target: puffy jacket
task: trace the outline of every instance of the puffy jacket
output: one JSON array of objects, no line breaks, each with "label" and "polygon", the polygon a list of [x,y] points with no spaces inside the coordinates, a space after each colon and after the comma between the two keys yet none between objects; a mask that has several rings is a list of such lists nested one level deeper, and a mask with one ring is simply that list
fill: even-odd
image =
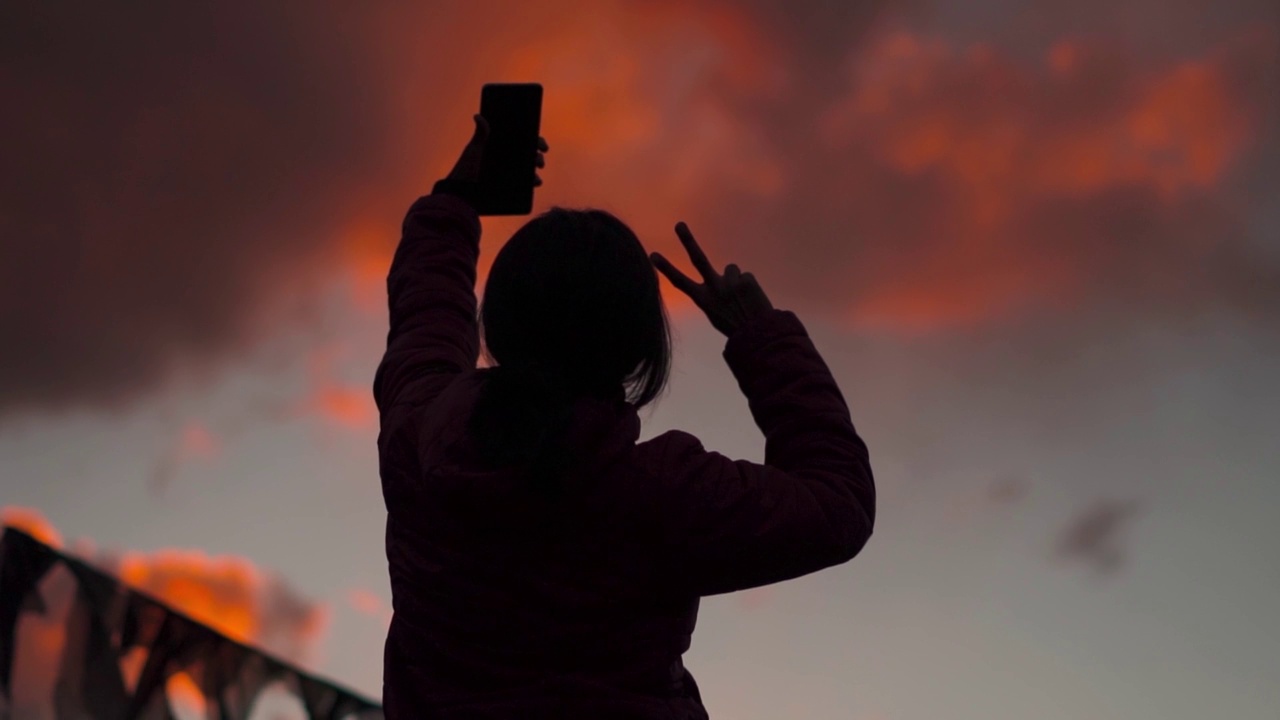
[{"label": "puffy jacket", "polygon": [[722,354],[766,440],[764,465],[706,450],[695,436],[675,429],[639,443],[640,420],[620,388],[613,399],[578,399],[569,432],[575,458],[565,476],[569,494],[557,503],[520,493],[514,471],[483,471],[465,422],[488,370],[476,368],[479,352],[475,282],[481,228],[477,212],[459,197],[435,193],[412,204],[389,274],[390,333],[373,387],[380,414],[380,472],[387,515],[386,540],[394,613],[385,646],[383,700],[387,719],[432,718],[479,720],[590,718],[629,719],[708,719],[697,684],[680,659],[691,644],[700,598],[784,581],[846,562],[861,550],[872,532],[876,495],[866,446],[856,432],[841,392],[798,318],[791,311],[771,310],[728,338]]}]

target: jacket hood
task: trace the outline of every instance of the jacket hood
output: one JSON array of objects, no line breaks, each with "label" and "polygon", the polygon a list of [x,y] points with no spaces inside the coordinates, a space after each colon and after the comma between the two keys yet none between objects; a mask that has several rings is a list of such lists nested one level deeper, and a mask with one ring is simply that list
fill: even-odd
[{"label": "jacket hood", "polygon": [[486,469],[475,439],[467,431],[467,425],[487,375],[486,369],[478,369],[461,376],[447,388],[431,406],[421,427],[420,460],[433,494],[457,511],[478,513],[508,522],[517,516],[561,504],[575,505],[591,493],[606,467],[624,458],[640,437],[640,421],[636,408],[626,400],[622,387],[612,398],[578,397],[573,402],[565,447],[571,455],[563,482],[567,492],[562,501],[542,499],[525,491],[521,467]]}]

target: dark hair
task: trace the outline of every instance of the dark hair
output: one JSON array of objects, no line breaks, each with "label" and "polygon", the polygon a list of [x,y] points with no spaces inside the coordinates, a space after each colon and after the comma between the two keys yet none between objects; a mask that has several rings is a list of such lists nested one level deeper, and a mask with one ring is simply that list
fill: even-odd
[{"label": "dark hair", "polygon": [[661,298],[657,274],[636,234],[613,214],[603,210],[553,207],[519,228],[496,256],[488,277],[479,312],[486,356],[490,366],[468,428],[491,467],[523,466],[529,489],[548,497],[560,496],[559,475],[566,468],[571,449],[563,446],[574,399],[585,396],[628,401],[639,409],[658,398],[665,391],[671,367],[671,337],[667,314]]}]

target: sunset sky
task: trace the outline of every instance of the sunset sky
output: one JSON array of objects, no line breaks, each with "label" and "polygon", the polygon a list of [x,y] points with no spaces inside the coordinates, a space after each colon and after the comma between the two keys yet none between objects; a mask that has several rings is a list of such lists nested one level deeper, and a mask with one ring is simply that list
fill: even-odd
[{"label": "sunset sky", "polygon": [[[30,528],[223,629],[376,698],[389,605],[371,382],[387,333],[385,277],[405,209],[448,170],[469,137],[483,82],[542,82],[547,164],[534,206],[605,207],[632,225],[644,244],[692,271],[671,227],[685,220],[715,265],[733,262],[754,273],[776,306],[797,312],[832,369],[870,450],[880,495],[876,534],[852,563],[776,586],[706,599],[687,661],[713,718],[1141,720],[1218,717],[1273,720],[1280,703],[1280,441],[1280,7],[1274,0],[672,1],[139,3],[21,2],[0,4],[0,422],[0,506],[4,521]],[[762,461],[764,441],[720,355],[725,339],[664,280],[677,348],[669,394],[642,417],[642,440],[679,427],[728,457]],[[503,241],[528,218],[484,218],[478,288]]]}]

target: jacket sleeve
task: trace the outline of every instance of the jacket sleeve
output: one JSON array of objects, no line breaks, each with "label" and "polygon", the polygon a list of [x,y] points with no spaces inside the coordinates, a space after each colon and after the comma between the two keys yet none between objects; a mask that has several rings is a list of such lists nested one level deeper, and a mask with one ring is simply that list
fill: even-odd
[{"label": "jacket sleeve", "polygon": [[387,281],[390,324],[386,350],[374,378],[374,397],[384,424],[392,408],[403,405],[428,405],[458,374],[475,368],[479,353],[475,287],[481,227],[478,213],[464,200],[454,195],[434,194],[420,198],[411,207],[403,223],[402,236],[392,262]]},{"label": "jacket sleeve", "polygon": [[873,531],[876,496],[867,447],[855,430],[847,405],[832,375],[798,319],[792,312],[774,309],[728,338],[723,355],[746,397],[753,418],[766,437],[765,463],[758,464],[706,451],[696,437],[681,431],[669,431],[657,472],[661,474],[665,566],[679,590],[705,596],[731,592],[791,579],[848,561],[861,551]]}]

